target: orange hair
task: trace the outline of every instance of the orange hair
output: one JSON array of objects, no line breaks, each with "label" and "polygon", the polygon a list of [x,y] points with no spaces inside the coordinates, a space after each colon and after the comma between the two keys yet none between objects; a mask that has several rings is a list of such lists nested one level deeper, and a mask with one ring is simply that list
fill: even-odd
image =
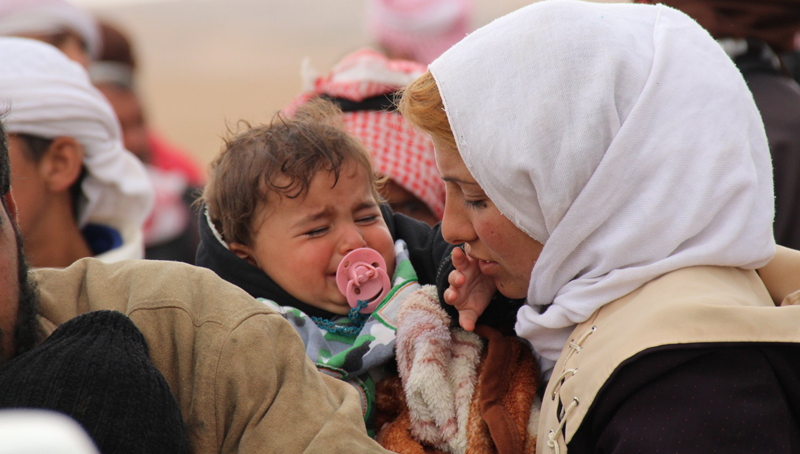
[{"label": "orange hair", "polygon": [[449,123],[442,99],[436,82],[431,73],[427,71],[404,89],[398,105],[398,109],[405,119],[428,134],[437,141],[445,144],[457,150],[455,138]]}]

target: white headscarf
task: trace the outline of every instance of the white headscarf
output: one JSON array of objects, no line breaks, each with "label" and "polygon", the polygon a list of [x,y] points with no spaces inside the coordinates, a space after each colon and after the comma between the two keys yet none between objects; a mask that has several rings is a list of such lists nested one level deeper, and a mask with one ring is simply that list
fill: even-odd
[{"label": "white headscarf", "polygon": [[78,204],[78,226],[82,227],[91,222],[111,226],[124,233],[133,226],[139,231],[152,206],[152,189],[144,166],[123,146],[119,124],[111,107],[102,95],[92,86],[84,69],[50,45],[23,38],[0,38],[0,106],[8,111],[3,121],[8,132],[27,134],[45,138],[72,137],[84,147],[84,164],[87,174],[82,184],[82,191],[86,200]]},{"label": "white headscarf", "polygon": [[86,45],[90,56],[94,59],[100,55],[102,44],[101,34],[97,21],[87,12],[63,0],[0,0],[0,36],[16,36],[30,34],[54,34],[69,30],[79,35]]},{"label": "white headscarf", "polygon": [[501,212],[534,239],[545,245],[531,276],[526,305],[519,310],[516,330],[545,358],[555,361],[575,325],[588,319],[600,307],[673,270],[702,264],[754,268],[764,265],[774,254],[772,173],[767,142],[760,116],[742,76],[719,45],[689,17],[669,7],[625,4],[599,4],[558,0],[537,3],[497,20],[467,37],[431,64],[460,153],[469,170]]}]

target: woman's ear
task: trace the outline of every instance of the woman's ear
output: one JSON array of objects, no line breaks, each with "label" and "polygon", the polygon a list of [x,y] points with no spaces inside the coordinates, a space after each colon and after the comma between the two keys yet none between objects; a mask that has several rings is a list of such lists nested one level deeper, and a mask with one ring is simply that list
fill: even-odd
[{"label": "woman's ear", "polygon": [[40,174],[47,188],[50,192],[59,193],[67,191],[72,187],[79,178],[83,169],[83,164],[84,150],[81,144],[71,137],[56,137],[51,144],[39,163]]},{"label": "woman's ear", "polygon": [[241,243],[236,242],[232,242],[227,245],[231,251],[240,258],[246,261],[257,268],[261,269],[254,257],[253,253],[249,247]]}]

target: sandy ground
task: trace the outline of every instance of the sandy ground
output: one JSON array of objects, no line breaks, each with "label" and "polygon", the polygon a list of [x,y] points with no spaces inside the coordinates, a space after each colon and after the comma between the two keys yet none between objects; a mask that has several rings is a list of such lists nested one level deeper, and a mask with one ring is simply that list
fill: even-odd
[{"label": "sandy ground", "polygon": [[[300,66],[305,57],[321,72],[327,71],[337,60],[350,51],[370,44],[363,23],[365,0],[180,0],[133,2],[113,0],[85,2],[100,17],[118,25],[129,33],[134,42],[141,66],[139,77],[140,90],[145,98],[150,122],[172,141],[192,152],[202,164],[208,163],[218,151],[227,127],[240,119],[256,122],[266,121],[301,91]],[[524,0],[476,0],[474,25],[479,26],[529,3]]]}]

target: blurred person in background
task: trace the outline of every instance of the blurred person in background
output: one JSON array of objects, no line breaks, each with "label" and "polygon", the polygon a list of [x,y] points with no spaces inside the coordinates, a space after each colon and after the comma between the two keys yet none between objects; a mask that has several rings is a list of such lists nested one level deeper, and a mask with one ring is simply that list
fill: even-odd
[{"label": "blurred person in background", "polygon": [[3,38],[3,63],[0,67],[0,102],[7,111],[5,121],[12,167],[11,182],[17,202],[20,231],[27,244],[27,253],[33,267],[65,267],[79,259],[92,256],[107,262],[144,257],[142,226],[151,209],[153,196],[150,181],[142,164],[123,147],[120,129],[110,105],[92,85],[85,70],[52,47],[33,40],[21,38]]},{"label": "blurred person in background", "polygon": [[796,249],[800,249],[800,87],[792,78],[790,73],[781,60],[780,55],[795,49],[795,39],[800,28],[800,1],[765,0],[756,2],[739,0],[658,0],[664,4],[679,9],[694,19],[718,41],[742,73],[752,93],[763,120],[771,151],[774,179],[775,204],[774,235],[778,244]]},{"label": "blurred person in background", "polygon": [[794,38],[794,49],[784,52],[780,57],[796,82],[800,83],[800,30],[798,30]]},{"label": "blurred person in background", "polygon": [[92,81],[110,103],[120,121],[125,147],[145,164],[154,188],[155,196],[154,208],[144,227],[145,259],[173,260],[193,263],[199,239],[196,218],[191,209],[198,190],[203,184],[203,173],[187,153],[169,144],[147,125],[146,113],[136,89],[136,58],[131,42],[122,31],[110,24],[100,23],[103,49],[99,58],[90,65],[89,72]]},{"label": "blurred person in background", "polygon": [[290,111],[310,99],[322,97],[333,102],[342,109],[344,128],[360,140],[370,153],[376,172],[388,178],[381,192],[395,213],[401,213],[425,222],[432,226],[441,220],[444,210],[445,188],[434,161],[433,145],[429,138],[404,120],[394,108],[394,96],[399,90],[425,72],[425,66],[409,61],[389,59],[374,50],[362,49],[345,56],[327,75],[320,76],[307,63],[303,70],[304,93],[289,107]]},{"label": "blurred person in background", "polygon": [[87,68],[90,61],[98,56],[102,47],[99,29],[95,20],[89,13],[63,0],[1,0],[0,5],[0,36],[15,36],[31,38],[51,44],[58,48],[70,58]]},{"label": "blurred person in background", "polygon": [[371,37],[391,59],[413,60],[427,65],[442,53],[464,37],[471,30],[472,2],[468,0],[370,0],[367,4],[367,30]]}]

